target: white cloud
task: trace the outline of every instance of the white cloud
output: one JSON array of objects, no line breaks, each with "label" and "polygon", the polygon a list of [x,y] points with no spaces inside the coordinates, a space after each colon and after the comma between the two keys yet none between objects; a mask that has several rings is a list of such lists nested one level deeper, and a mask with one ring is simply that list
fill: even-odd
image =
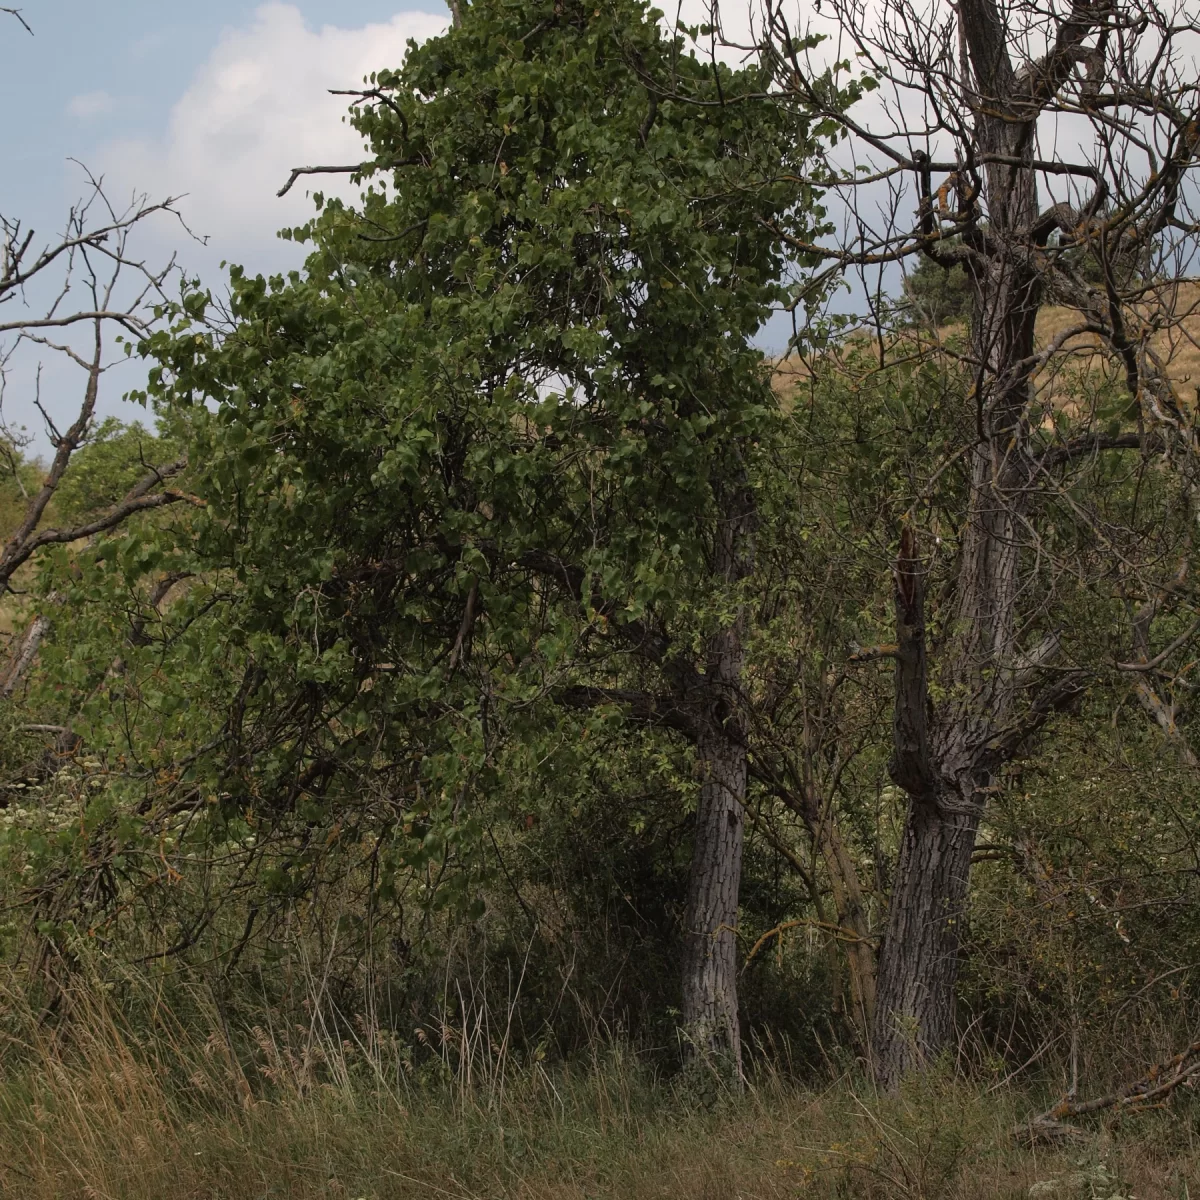
[{"label": "white cloud", "polygon": [[[444,14],[405,12],[387,22],[354,29],[310,28],[292,4],[269,3],[258,8],[248,26],[227,30],[171,111],[164,136],[115,142],[99,151],[108,179],[158,196],[187,194],[180,207],[196,234],[209,237],[214,257],[238,261],[255,270],[269,270],[298,261],[295,248],[274,238],[279,227],[300,223],[314,213],[303,179],[283,200],[275,195],[295,165],[352,163],[362,157],[362,141],[344,120],[348,98],[328,95],[329,88],[355,88],[370,71],[401,65],[409,38],[420,41],[444,31],[448,21]],[[324,177],[310,186],[331,193],[338,190],[338,177]],[[198,257],[185,246],[184,263]]]},{"label": "white cloud", "polygon": [[115,106],[115,99],[103,89],[74,96],[68,103],[67,110],[70,115],[82,120],[87,120],[110,113]]},{"label": "white cloud", "polygon": [[168,42],[168,33],[164,30],[158,30],[146,34],[134,41],[128,48],[129,56],[135,60],[140,60],[160,51]]},{"label": "white cloud", "polygon": [[[271,272],[301,265],[304,249],[276,238],[277,229],[303,222],[313,215],[310,190],[356,198],[357,190],[341,176],[302,177],[286,198],[275,195],[295,165],[352,163],[364,156],[360,139],[344,119],[349,99],[329,94],[329,88],[354,88],[373,70],[401,65],[410,38],[419,42],[446,30],[447,11],[401,13],[387,21],[357,28],[311,27],[294,4],[273,0],[258,7],[242,25],[227,29],[165,116],[163,131],[109,142],[86,159],[103,172],[114,196],[146,191],[152,198],[181,195],[180,208],[192,231],[210,241],[207,251],[190,242],[178,227],[163,221],[153,238],[163,258],[176,249],[185,268],[219,290],[224,276],[216,267],[222,259],[243,264],[251,272]],[[720,15],[725,35],[745,46],[753,42],[757,0],[725,0]],[[666,5],[669,26],[677,15],[690,24],[711,20],[710,0],[682,0],[682,5]],[[745,51],[718,47],[719,56],[733,63],[745,57]],[[429,0],[431,9],[441,9],[440,0]]]}]

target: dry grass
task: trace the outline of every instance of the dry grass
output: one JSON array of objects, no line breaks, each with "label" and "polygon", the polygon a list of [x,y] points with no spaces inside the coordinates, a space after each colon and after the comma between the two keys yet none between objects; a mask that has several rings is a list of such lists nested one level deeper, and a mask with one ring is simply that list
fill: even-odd
[{"label": "dry grass", "polygon": [[[1176,315],[1172,324],[1149,339],[1149,348],[1166,367],[1166,375],[1182,404],[1193,405],[1200,394],[1200,284],[1179,284],[1170,297],[1170,310]],[[1080,334],[1065,341],[1048,374],[1044,372],[1042,381],[1056,401],[1072,390],[1071,377],[1081,370],[1093,374],[1101,369],[1100,342],[1094,335]],[[954,324],[933,332],[913,330],[904,331],[889,349],[889,358],[927,353],[962,337],[965,329]],[[1048,307],[1040,311],[1036,327],[1038,347],[1045,347],[1080,321],[1079,313],[1066,308]],[[795,356],[778,361],[774,383],[781,396],[788,397],[797,386],[812,376],[812,364]],[[851,338],[851,345],[868,346],[869,339],[864,335]],[[1110,362],[1105,369],[1111,372],[1116,368]]]},{"label": "dry grass", "polygon": [[[1175,315],[1174,323],[1149,339],[1149,348],[1167,367],[1167,376],[1182,400],[1193,403],[1200,383],[1200,284],[1184,283],[1175,288],[1170,298],[1169,308]],[[1037,331],[1039,345],[1046,345],[1078,322],[1078,313],[1062,308],[1047,308],[1038,316]],[[1084,354],[1099,345],[1098,339],[1087,335],[1082,335],[1069,340],[1064,347],[1064,353]],[[1162,297],[1164,305],[1168,298]]]},{"label": "dry grass", "polygon": [[[764,1070],[744,1098],[714,1095],[663,1081],[620,1046],[599,1051],[585,1064],[548,1070],[537,1061],[518,1066],[462,1029],[450,1031],[422,1067],[390,1041],[333,1043],[313,1026],[290,1033],[260,1029],[235,1054],[224,1031],[201,1036],[183,1029],[160,1004],[140,1037],[116,1015],[101,993],[76,998],[72,1020],[53,1034],[30,1017],[8,1047],[0,1081],[0,1191],[32,1200],[157,1200],[339,1197],[558,1200],[842,1197],[977,1200],[1035,1195],[1139,1200],[1200,1195],[1200,1178],[1190,1110],[1148,1114],[1111,1129],[1096,1127],[1088,1143],[1065,1151],[1035,1151],[1014,1145],[1008,1131],[1035,1100],[1003,1089],[991,1092],[935,1073],[899,1097],[881,1098],[846,1077],[817,1090],[792,1085]],[[465,1062],[473,1062],[471,1085],[464,1081]]]}]

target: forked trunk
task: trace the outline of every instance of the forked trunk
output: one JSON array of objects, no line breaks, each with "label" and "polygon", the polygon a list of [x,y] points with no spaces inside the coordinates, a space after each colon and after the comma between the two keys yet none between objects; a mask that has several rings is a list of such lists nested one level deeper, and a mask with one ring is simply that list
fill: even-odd
[{"label": "forked trunk", "polygon": [[[935,713],[928,699],[922,567],[910,531],[906,530],[897,567],[897,659],[892,778],[909,797],[879,968],[873,1053],[877,1080],[890,1088],[912,1069],[930,1062],[952,1047],[955,1033],[955,994],[973,848],[986,801],[1001,763],[996,750],[998,737],[1012,713],[1019,656],[1014,634],[1019,588],[1018,523],[1025,496],[1023,419],[1025,380],[1018,380],[986,415],[990,437],[974,453],[969,510],[963,536],[956,601],[956,626],[944,652],[940,679],[948,697]],[[1032,346],[1032,315],[1027,338]]]},{"label": "forked trunk", "polygon": [[1017,648],[1013,637],[1018,590],[1017,514],[1022,503],[1021,440],[1009,425],[1002,437],[1018,450],[1007,460],[977,451],[972,475],[971,506],[964,535],[957,600],[958,626],[941,674],[951,696],[935,714],[928,700],[925,649],[923,573],[912,539],[902,540],[897,582],[898,659],[892,776],[909,798],[880,960],[874,1052],[877,1079],[890,1088],[907,1072],[938,1057],[953,1046],[960,942],[964,929],[971,859],[979,826],[997,767],[994,741],[1012,712]]},{"label": "forked trunk", "polygon": [[[874,1049],[876,1076],[886,1086],[952,1047],[955,1030],[955,991],[972,853],[983,809],[1006,751],[997,750],[1013,709],[1020,656],[1016,643],[1022,522],[1032,492],[1028,446],[1035,326],[1043,289],[1033,230],[1038,214],[1031,98],[1039,84],[1009,60],[1000,12],[992,0],[963,0],[958,12],[968,65],[961,83],[974,111],[974,141],[991,159],[981,172],[987,216],[963,234],[966,269],[972,285],[971,350],[974,385],[964,399],[975,433],[953,606],[937,675],[945,699],[935,712],[929,701],[925,639],[924,572],[910,528],[903,531],[896,574],[897,656],[892,777],[910,800],[892,890],[879,972]],[[925,233],[933,232],[933,199],[926,188],[922,218]],[[977,198],[959,179],[960,201],[973,206]]]}]

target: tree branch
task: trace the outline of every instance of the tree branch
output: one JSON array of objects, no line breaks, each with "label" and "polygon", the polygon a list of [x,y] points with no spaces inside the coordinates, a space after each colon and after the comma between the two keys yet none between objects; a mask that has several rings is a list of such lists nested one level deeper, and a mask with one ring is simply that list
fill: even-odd
[{"label": "tree branch", "polygon": [[287,194],[300,176],[315,174],[353,174],[367,171],[378,164],[369,161],[356,164],[336,166],[328,165],[293,168],[287,181],[277,193],[278,198]]},{"label": "tree branch", "polygon": [[422,160],[415,158],[398,160],[388,163],[382,163],[376,160],[370,160],[350,165],[321,165],[293,168],[286,183],[277,193],[278,198],[286,195],[300,176],[315,174],[355,174],[394,169],[403,166],[419,165]]},{"label": "tree branch", "polygon": [[1003,764],[1014,758],[1021,746],[1043,728],[1052,716],[1068,707],[1086,688],[1090,673],[1081,670],[1070,670],[1046,685],[1036,697],[1022,719],[1009,725],[987,744],[987,756],[994,764]]},{"label": "tree branch", "polygon": [[1059,26],[1054,45],[1046,55],[1022,69],[1015,82],[1016,98],[1038,111],[1055,95],[1069,77],[1074,66],[1080,60],[1084,41],[1096,28],[1098,18],[1105,10],[1097,4],[1076,0],[1069,13]]},{"label": "tree branch", "polygon": [[0,7],[0,11],[15,18],[32,37],[33,31],[22,15],[22,10],[10,7]]},{"label": "tree branch", "polygon": [[670,697],[636,690],[585,686],[571,686],[560,689],[553,694],[553,698],[563,706],[583,709],[614,705],[625,707],[629,716],[636,721],[672,729],[694,742],[700,737],[700,727],[694,718]]},{"label": "tree branch", "polygon": [[182,492],[165,491],[126,499],[103,516],[93,521],[67,529],[42,531],[29,540],[0,566],[0,587],[7,587],[13,573],[39,549],[46,545],[71,543],[110,530],[136,514],[182,501],[200,505],[202,502]]},{"label": "tree branch", "polygon": [[894,577],[894,590],[897,633],[893,730],[893,753],[887,769],[894,782],[913,798],[927,796],[933,788],[935,776],[930,753],[929,734],[930,707],[928,693],[924,603],[924,568],[919,560],[915,535],[908,524],[902,530]]}]

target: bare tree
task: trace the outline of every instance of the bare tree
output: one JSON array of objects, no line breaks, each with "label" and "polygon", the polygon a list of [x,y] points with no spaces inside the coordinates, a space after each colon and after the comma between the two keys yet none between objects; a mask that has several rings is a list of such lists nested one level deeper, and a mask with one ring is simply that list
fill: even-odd
[{"label": "bare tree", "polygon": [[[42,416],[54,455],[39,487],[26,495],[23,514],[0,548],[0,593],[12,591],[14,575],[44,547],[76,541],[110,530],[135,515],[179,501],[185,494],[163,486],[185,468],[184,459],[162,464],[145,463],[145,474],[116,505],[82,522],[59,527],[46,526],[54,499],[77,451],[85,444],[93,428],[102,380],[113,363],[107,360],[111,336],[141,339],[156,322],[155,307],[167,301],[165,287],[177,270],[173,255],[164,265],[153,267],[136,254],[131,239],[151,219],[165,214],[178,219],[173,199],[154,204],[141,195],[119,210],[109,200],[101,180],[88,173],[88,193],[70,211],[62,233],[45,244],[19,220],[0,214],[0,438],[5,440],[5,467],[19,481],[20,451],[29,439],[6,421],[4,409],[18,360],[25,358],[31,393],[23,401]],[[69,426],[61,430],[43,402],[41,356],[47,353],[65,358],[83,372],[82,398]],[[0,687],[8,695],[33,657],[48,622],[43,614],[31,622]],[[39,361],[35,371],[27,362],[36,355]],[[86,330],[85,341],[73,335]]]},{"label": "bare tree", "polygon": [[[1032,735],[1094,680],[1137,673],[1147,707],[1154,708],[1154,675],[1168,655],[1150,647],[1149,627],[1175,592],[1115,550],[1096,568],[1141,614],[1133,622],[1136,663],[1066,661],[1044,582],[1050,498],[1070,509],[1062,476],[1108,453],[1172,462],[1190,482],[1196,444],[1191,415],[1169,374],[1167,347],[1191,334],[1186,319],[1197,298],[1188,285],[1198,230],[1191,208],[1200,131],[1200,90],[1194,58],[1200,25],[1183,4],[1169,10],[1146,0],[972,0],[924,5],[905,0],[830,0],[846,57],[834,66],[816,62],[812,41],[778,0],[766,0],[756,42],[779,100],[844,132],[854,167],[811,184],[841,194],[850,217],[838,244],[814,245],[777,229],[800,252],[877,281],[871,307],[877,321],[888,305],[879,285],[891,265],[922,254],[946,269],[961,263],[971,288],[969,333],[962,353],[973,383],[961,397],[967,504],[953,538],[919,537],[919,504],[903,526],[895,569],[896,638],[892,778],[909,797],[879,963],[872,1055],[885,1086],[953,1044],[955,989],[971,859],[981,819],[1007,763],[1023,753]],[[1115,429],[1090,412],[1064,433],[1055,425],[1067,365],[1083,348],[1094,372],[1113,371],[1127,407]],[[1068,325],[1046,341],[1036,337],[1036,318],[1051,304],[1070,313]],[[1095,550],[1107,535],[1098,518],[1076,503],[1072,515]],[[849,74],[851,60],[869,75],[875,111],[859,120],[854,103],[865,91]],[[946,576],[937,596],[937,636],[928,633],[926,580],[936,568]]]}]

